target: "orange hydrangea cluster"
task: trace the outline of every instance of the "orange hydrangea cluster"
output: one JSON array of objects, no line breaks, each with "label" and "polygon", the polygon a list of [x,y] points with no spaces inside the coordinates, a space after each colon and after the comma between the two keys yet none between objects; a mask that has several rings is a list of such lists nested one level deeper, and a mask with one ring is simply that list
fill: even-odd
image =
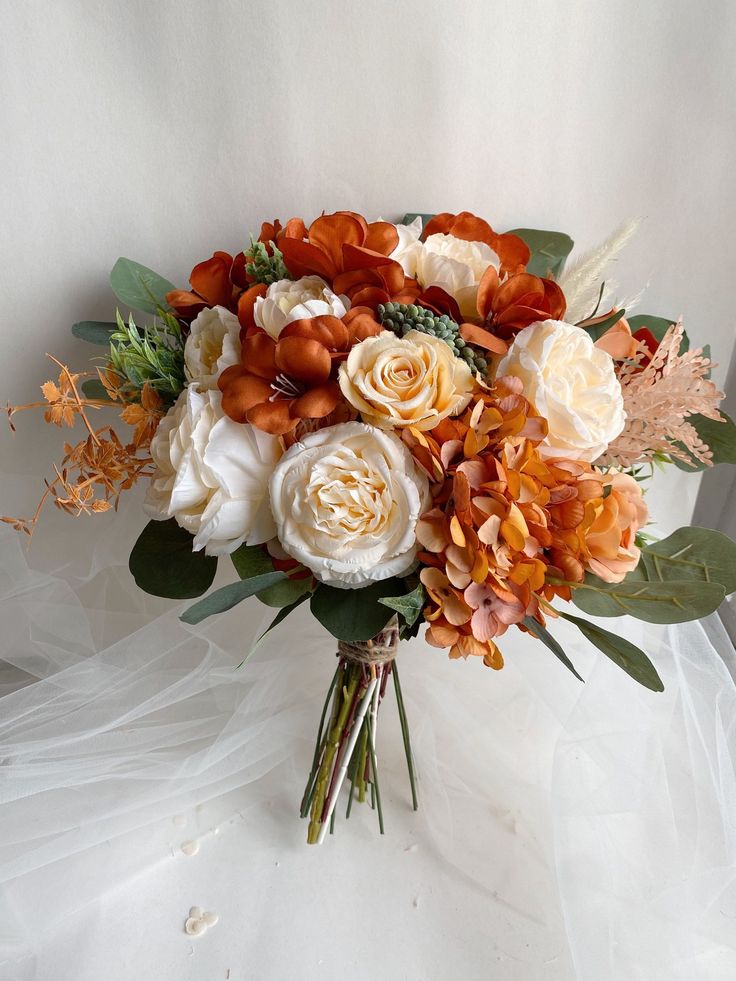
[{"label": "orange hydrangea cluster", "polygon": [[501,668],[504,662],[495,641],[511,624],[522,625],[527,616],[544,623],[540,601],[571,597],[571,584],[582,581],[586,568],[619,580],[638,563],[638,552],[633,538],[647,516],[637,484],[622,475],[606,475],[585,462],[544,459],[538,449],[548,426],[523,396],[519,380],[509,377],[498,380],[493,392],[479,392],[461,417],[445,420],[429,433],[410,432],[404,436],[415,456],[434,482],[434,507],[420,519],[416,533],[423,549],[418,556],[424,567],[419,575],[429,597],[427,641],[434,646],[450,649],[450,657],[481,656],[488,667]]}]

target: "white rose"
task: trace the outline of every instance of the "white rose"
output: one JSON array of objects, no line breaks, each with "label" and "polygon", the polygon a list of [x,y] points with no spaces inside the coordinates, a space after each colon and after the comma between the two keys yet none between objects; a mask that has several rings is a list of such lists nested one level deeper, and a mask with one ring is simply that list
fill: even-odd
[{"label": "white rose", "polygon": [[397,245],[389,257],[400,263],[406,276],[416,279],[417,259],[424,245],[420,241],[423,225],[421,217],[417,216],[412,223],[404,225],[400,224],[395,225],[399,240]]},{"label": "white rose", "polygon": [[331,315],[341,319],[345,315],[350,307],[350,300],[345,296],[337,296],[321,277],[314,275],[304,277],[296,281],[282,280],[270,285],[265,296],[257,298],[253,313],[256,324],[264,329],[276,341],[284,327],[292,321],[324,315]]},{"label": "white rose", "polygon": [[416,255],[416,277],[422,287],[439,286],[456,299],[464,316],[476,316],[476,302],[478,285],[485,271],[492,265],[498,270],[500,266],[500,258],[486,243],[465,241],[448,234],[435,234],[428,237]]},{"label": "white rose", "polygon": [[240,325],[237,317],[223,306],[203,309],[191,325],[190,332],[185,343],[184,353],[185,369],[188,381],[197,383],[199,389],[217,388],[217,378],[225,368],[239,363],[241,358]]},{"label": "white rose", "polygon": [[475,384],[471,369],[465,361],[455,356],[445,341],[413,329],[401,338],[389,330],[363,340],[352,348],[346,361],[340,366],[338,379],[342,393],[350,404],[359,411],[365,421],[385,429],[411,426],[423,431],[433,429],[443,418],[460,413],[469,403]]},{"label": "white rose", "polygon": [[288,554],[311,570],[320,581],[342,588],[355,588],[407,572],[414,563],[417,549],[416,530],[417,519],[430,506],[429,483],[402,442],[394,435],[357,421],[321,429],[293,445],[278,462],[270,481],[271,506],[281,544]]},{"label": "white rose", "polygon": [[544,456],[582,460],[591,462],[599,457],[624,428],[625,418],[622,393],[611,356],[595,346],[589,334],[582,328],[561,321],[548,320],[532,324],[519,332],[497,370],[497,376],[511,375],[522,379],[524,394],[549,423],[549,434],[539,448]]},{"label": "white rose", "polygon": [[185,389],[158,427],[151,444],[151,454],[157,469],[147,493],[144,507],[151,518],[159,520],[174,517],[179,525],[194,535],[193,549],[211,555],[229,554],[243,543],[262,544],[274,536],[275,528],[268,501],[268,480],[282,452],[279,440],[249,425],[235,423],[223,414],[220,391],[214,390],[199,391],[193,383]]}]

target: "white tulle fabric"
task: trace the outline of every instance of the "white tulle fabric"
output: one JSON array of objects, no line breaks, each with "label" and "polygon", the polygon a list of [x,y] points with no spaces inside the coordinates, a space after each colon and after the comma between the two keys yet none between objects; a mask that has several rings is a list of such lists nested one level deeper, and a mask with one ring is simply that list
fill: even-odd
[{"label": "white tulle fabric", "polygon": [[[554,629],[588,683],[580,685],[539,645],[519,636],[505,643],[506,669],[498,675],[474,663],[451,663],[419,640],[406,646],[399,659],[420,777],[421,810],[406,814],[400,740],[393,707],[386,706],[379,741],[389,810],[388,839],[363,842],[350,825],[337,829],[355,848],[325,846],[320,861],[345,863],[362,854],[355,890],[382,890],[406,842],[390,826],[411,827],[427,853],[428,877],[471,887],[501,949],[518,957],[565,958],[572,967],[558,977],[684,981],[725,977],[708,967],[736,942],[736,693],[730,644],[716,619],[663,630],[623,621],[607,622],[650,650],[667,686],[663,695],[646,693],[562,625]],[[154,863],[161,852],[155,823],[244,785],[254,800],[272,793],[276,777],[296,810],[320,707],[332,669],[333,643],[303,610],[240,671],[235,668],[261,625],[262,609],[254,602],[199,628],[185,627],[168,605],[138,595],[117,552],[108,568],[97,553],[92,573],[81,579],[31,569],[17,536],[0,529],[0,614],[3,667],[0,682],[0,924],[11,955],[29,951],[66,916]],[[424,912],[423,935],[432,937],[432,911]],[[289,881],[280,886],[284,911],[289,909]],[[294,976],[282,962],[274,976]],[[311,863],[310,882],[324,865]],[[303,829],[290,813],[297,839]],[[283,835],[284,820],[271,833]]]}]

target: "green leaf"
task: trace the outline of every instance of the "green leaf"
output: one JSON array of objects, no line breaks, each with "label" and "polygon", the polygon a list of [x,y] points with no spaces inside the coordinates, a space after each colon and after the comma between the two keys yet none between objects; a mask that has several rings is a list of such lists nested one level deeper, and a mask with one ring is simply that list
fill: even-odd
[{"label": "green leaf", "polygon": [[[709,446],[713,453],[713,464],[736,464],[736,426],[731,418],[725,412],[720,412],[723,421],[717,421],[698,414],[687,417],[686,421],[693,425],[701,439]],[[672,459],[679,468],[688,472],[695,472],[709,469],[707,465],[695,459],[689,464],[677,459]]]},{"label": "green leaf", "polygon": [[186,531],[178,526],[173,518],[166,521],[151,521],[144,529],[133,548],[129,561],[129,568],[139,588],[152,595],[175,599],[193,598],[204,594],[214,580],[218,559],[192,550],[193,537]]},{"label": "green leaf", "polygon": [[372,583],[366,587],[355,589],[339,589],[320,583],[311,597],[311,609],[314,616],[337,640],[354,641],[365,641],[372,638],[383,629],[393,614],[381,601],[387,597],[400,595],[406,588],[403,580],[396,578]]},{"label": "green leaf", "polygon": [[110,343],[110,337],[113,332],[117,330],[117,323],[113,322],[82,321],[72,325],[72,332],[74,336],[90,343],[108,347]]},{"label": "green leaf", "polygon": [[399,613],[403,618],[407,626],[412,626],[419,617],[426,602],[426,590],[420,582],[411,592],[396,596],[382,597],[378,602]]},{"label": "green leaf", "polygon": [[[632,332],[634,333],[643,328],[647,328],[652,334],[658,342],[662,341],[667,331],[676,321],[675,319],[657,317],[650,315],[643,314],[633,316],[627,319]],[[684,331],[679,353],[681,355],[689,350],[690,343],[687,335]]]},{"label": "green leaf", "polygon": [[273,629],[285,620],[288,615],[307,599],[307,594],[305,593],[289,605],[282,608],[271,623],[263,633],[258,637],[250,651],[238,667],[241,667],[253,655]]},{"label": "green leaf", "polygon": [[715,611],[725,597],[725,589],[717,583],[686,580],[674,580],[666,582],[650,582],[627,579],[620,583],[609,584],[587,572],[584,583],[573,588],[572,599],[576,606],[590,615],[604,617],[630,615],[647,622],[664,624],[684,622],[701,618]]},{"label": "green leaf", "polygon": [[560,661],[582,682],[584,681],[575,668],[563,649],[554,637],[549,633],[547,629],[531,616],[526,616],[523,622],[529,631],[531,633],[545,644]]},{"label": "green leaf", "polygon": [[625,310],[618,310],[601,323],[590,326],[585,326],[585,330],[594,342],[598,340],[612,327],[625,316]]},{"label": "green leaf", "polygon": [[736,544],[724,534],[710,529],[695,527],[682,527],[663,540],[645,545],[641,550],[641,559],[634,573],[637,579],[651,582],[690,581],[716,583],[723,587],[727,595],[736,591]]},{"label": "green leaf", "polygon": [[194,625],[214,614],[226,612],[247,598],[285,578],[284,573],[280,572],[272,572],[226,585],[205,597],[197,603],[187,609],[180,617],[183,622]]},{"label": "green leaf", "polygon": [[122,303],[131,308],[155,314],[160,309],[165,311],[170,309],[165,297],[167,293],[177,288],[173,284],[146,267],[132,260],[122,257],[117,260],[110,274],[110,283],[114,293]]},{"label": "green leaf", "polygon": [[247,579],[274,571],[273,563],[271,558],[263,547],[243,544],[229,556],[238,574],[241,579]]},{"label": "green leaf", "polygon": [[411,224],[419,216],[422,220],[422,226],[425,227],[434,216],[433,214],[415,213],[406,213],[402,219],[401,224]]},{"label": "green leaf", "polygon": [[88,399],[99,400],[103,400],[112,403],[106,388],[98,378],[91,378],[84,381],[81,386],[84,394]]},{"label": "green leaf", "polygon": [[274,607],[287,607],[300,597],[306,598],[306,594],[312,592],[312,578],[298,579],[291,579],[287,578],[257,593],[257,598],[266,605]]},{"label": "green leaf", "polygon": [[573,247],[573,241],[567,234],[553,231],[520,228],[511,230],[510,234],[518,235],[531,249],[531,258],[526,268],[529,273],[537,276],[559,278],[567,258]]},{"label": "green leaf", "polygon": [[585,620],[557,610],[559,615],[575,625],[588,640],[628,674],[631,678],[650,690],[657,692],[664,691],[664,686],[652,662],[642,650],[627,640]]}]

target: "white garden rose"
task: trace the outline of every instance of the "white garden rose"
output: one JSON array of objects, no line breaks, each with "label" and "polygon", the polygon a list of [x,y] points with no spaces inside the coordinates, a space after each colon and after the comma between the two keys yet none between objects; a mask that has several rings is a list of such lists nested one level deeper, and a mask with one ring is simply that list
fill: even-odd
[{"label": "white garden rose", "polygon": [[271,507],[281,545],[290,556],[308,568],[320,581],[342,588],[356,588],[406,572],[413,566],[417,549],[416,526],[418,518],[430,505],[428,479],[417,467],[408,449],[395,435],[356,421],[317,430],[292,446],[278,462],[270,481]]},{"label": "white garden rose", "polygon": [[522,380],[525,396],[549,423],[549,434],[539,448],[543,456],[581,460],[591,462],[597,459],[624,428],[625,416],[621,387],[615,373],[613,358],[595,345],[589,334],[582,328],[561,321],[547,320],[532,324],[517,334],[508,352],[498,366],[497,376],[512,375]]},{"label": "white garden rose", "polygon": [[292,321],[324,315],[331,315],[339,319],[345,315],[350,307],[350,300],[345,296],[339,296],[333,292],[321,277],[312,274],[295,281],[281,280],[269,286],[265,297],[256,298],[253,314],[256,324],[264,329],[276,341],[285,326]]},{"label": "white garden rose", "polygon": [[398,224],[394,226],[398,234],[398,244],[390,255],[390,258],[400,263],[406,276],[416,278],[417,261],[419,254],[422,250],[423,244],[420,240],[423,227],[422,218],[418,215],[411,224]]},{"label": "white garden rose", "polygon": [[384,331],[354,346],[339,371],[339,384],[345,398],[358,410],[365,421],[385,429],[409,426],[425,431],[434,428],[443,418],[460,413],[469,403],[475,383],[471,369],[465,361],[455,356],[447,344],[440,339],[413,329],[401,338],[390,331]]},{"label": "white garden rose", "polygon": [[200,391],[195,383],[185,389],[159,425],[151,444],[151,454],[157,468],[148,490],[144,506],[149,516],[157,520],[175,519],[178,524],[194,535],[193,549],[213,556],[231,553],[242,544],[262,544],[274,536],[275,528],[268,501],[268,480],[282,452],[279,439],[248,425],[235,423],[223,414],[220,391],[214,390]]},{"label": "white garden rose", "polygon": [[239,363],[241,358],[240,325],[237,317],[223,306],[203,309],[192,323],[185,344],[184,352],[185,370],[188,381],[197,383],[200,389],[216,388],[219,375],[225,368]]}]

